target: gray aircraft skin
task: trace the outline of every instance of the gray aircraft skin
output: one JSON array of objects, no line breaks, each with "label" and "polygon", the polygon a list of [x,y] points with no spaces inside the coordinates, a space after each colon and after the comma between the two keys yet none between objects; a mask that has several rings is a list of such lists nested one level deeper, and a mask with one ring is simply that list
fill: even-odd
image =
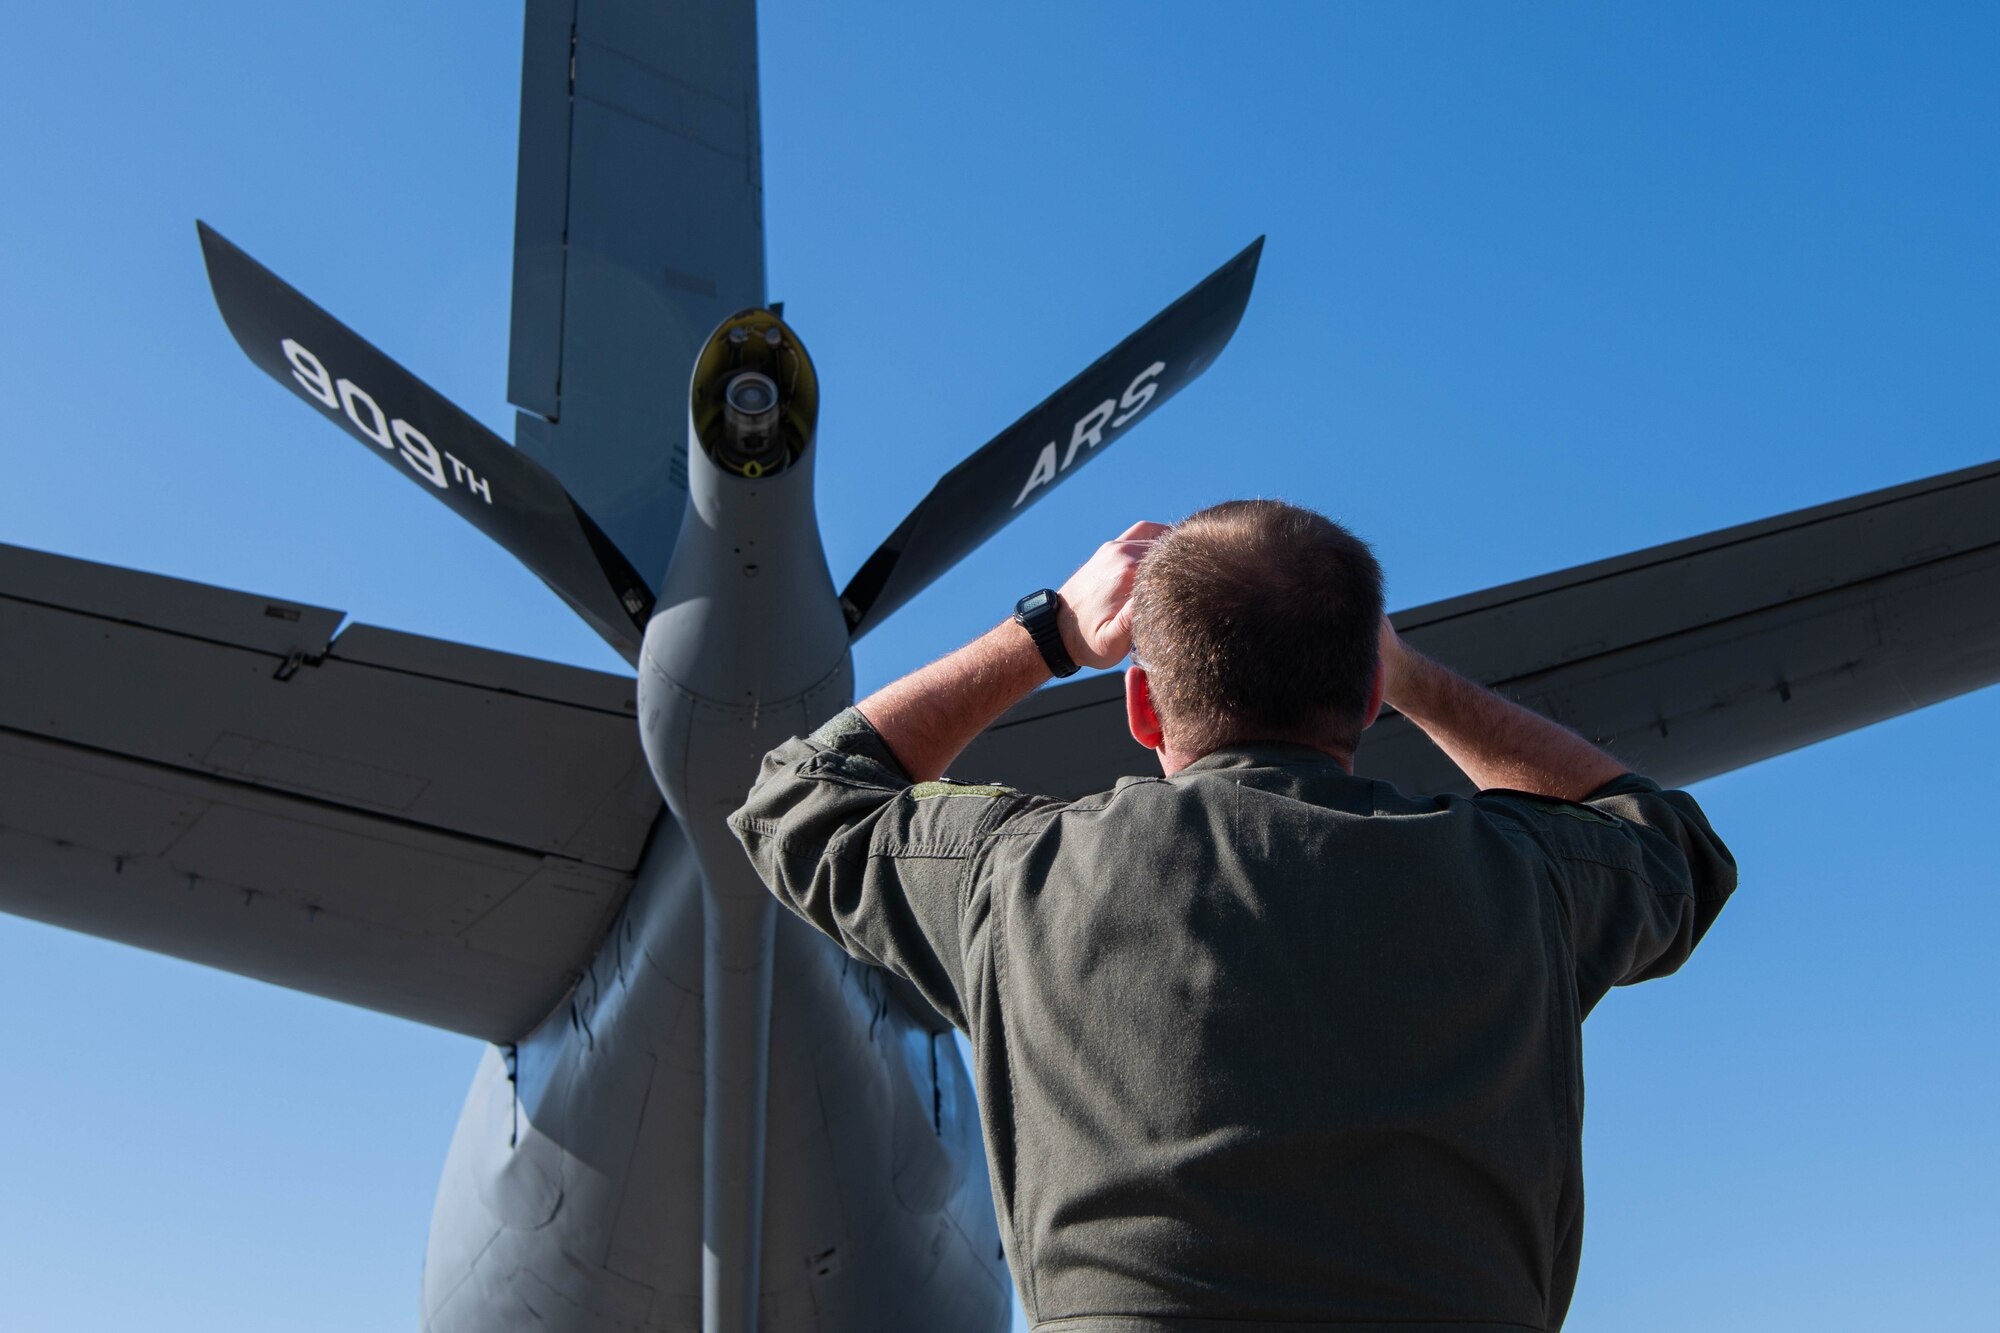
[{"label": "gray aircraft skin", "polygon": [[[1010,1317],[1008,1283],[969,1082],[947,1025],[895,977],[859,964],[773,905],[724,826],[765,751],[850,701],[852,642],[1203,372],[1246,309],[1260,249],[1254,243],[949,473],[840,590],[822,552],[813,501],[818,383],[809,355],[764,290],[754,11],[747,5],[688,10],[630,0],[528,0],[509,397],[522,411],[510,447],[207,227],[199,235],[222,316],[250,359],[304,403],[518,556],[635,667],[627,678],[343,622],[336,611],[0,545],[0,908],[486,1039],[438,1191],[420,1299],[428,1330],[1000,1330]],[[1398,613],[1397,628],[1419,648],[1599,739],[1633,767],[1678,786],[2000,680],[2000,463],[1958,472]],[[1154,763],[1125,733],[1118,680],[1105,675],[1041,690],[974,743],[956,771],[1065,796],[1101,789]],[[1392,715],[1368,733],[1356,767],[1414,792],[1462,791],[1464,779],[1418,731]]]}]

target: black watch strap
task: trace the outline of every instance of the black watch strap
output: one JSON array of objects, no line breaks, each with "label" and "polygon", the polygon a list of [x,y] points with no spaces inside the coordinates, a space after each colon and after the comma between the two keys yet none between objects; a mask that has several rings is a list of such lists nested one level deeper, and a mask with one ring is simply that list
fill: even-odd
[{"label": "black watch strap", "polygon": [[1062,641],[1058,620],[1061,604],[1059,595],[1053,590],[1045,588],[1028,594],[1015,605],[1014,620],[1026,630],[1037,647],[1052,674],[1060,678],[1075,674],[1079,667],[1070,657]]}]

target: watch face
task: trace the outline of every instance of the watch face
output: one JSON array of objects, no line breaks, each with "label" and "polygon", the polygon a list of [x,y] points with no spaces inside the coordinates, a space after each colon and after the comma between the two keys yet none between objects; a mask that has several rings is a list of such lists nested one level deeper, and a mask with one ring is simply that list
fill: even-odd
[{"label": "watch face", "polygon": [[1030,594],[1022,600],[1017,608],[1018,614],[1031,615],[1039,614],[1047,608],[1051,599],[1050,590],[1044,589]]}]

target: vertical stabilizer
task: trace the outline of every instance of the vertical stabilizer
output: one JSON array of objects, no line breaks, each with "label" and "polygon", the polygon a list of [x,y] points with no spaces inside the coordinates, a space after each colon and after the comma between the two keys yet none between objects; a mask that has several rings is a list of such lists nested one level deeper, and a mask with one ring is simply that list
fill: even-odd
[{"label": "vertical stabilizer", "polygon": [[752,4],[696,7],[681,0],[528,0],[525,32],[509,397],[518,406],[517,445],[558,476],[653,588],[658,586],[672,550],[687,491],[685,407],[688,371],[710,330],[731,313],[764,303],[764,257],[755,13]]}]

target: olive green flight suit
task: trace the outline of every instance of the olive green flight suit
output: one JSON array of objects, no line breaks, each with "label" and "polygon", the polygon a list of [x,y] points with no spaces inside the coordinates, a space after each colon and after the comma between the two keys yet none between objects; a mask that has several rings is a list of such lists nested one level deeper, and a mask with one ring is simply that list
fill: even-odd
[{"label": "olive green flight suit", "polygon": [[1024,1307],[1039,1333],[1403,1333],[1560,1327],[1573,1292],[1582,1230],[1580,1022],[1609,987],[1672,973],[1687,957],[1734,887],[1735,864],[1690,797],[1627,774],[1577,804],[1515,793],[1417,799],[1346,772],[1320,751],[1275,743],[1223,748],[1170,778],[1124,778],[1113,791],[1067,803],[992,786],[911,782],[865,719],[853,709],[771,753],[733,828],[780,900],[856,957],[903,975],[970,1037],[996,1207]]}]

